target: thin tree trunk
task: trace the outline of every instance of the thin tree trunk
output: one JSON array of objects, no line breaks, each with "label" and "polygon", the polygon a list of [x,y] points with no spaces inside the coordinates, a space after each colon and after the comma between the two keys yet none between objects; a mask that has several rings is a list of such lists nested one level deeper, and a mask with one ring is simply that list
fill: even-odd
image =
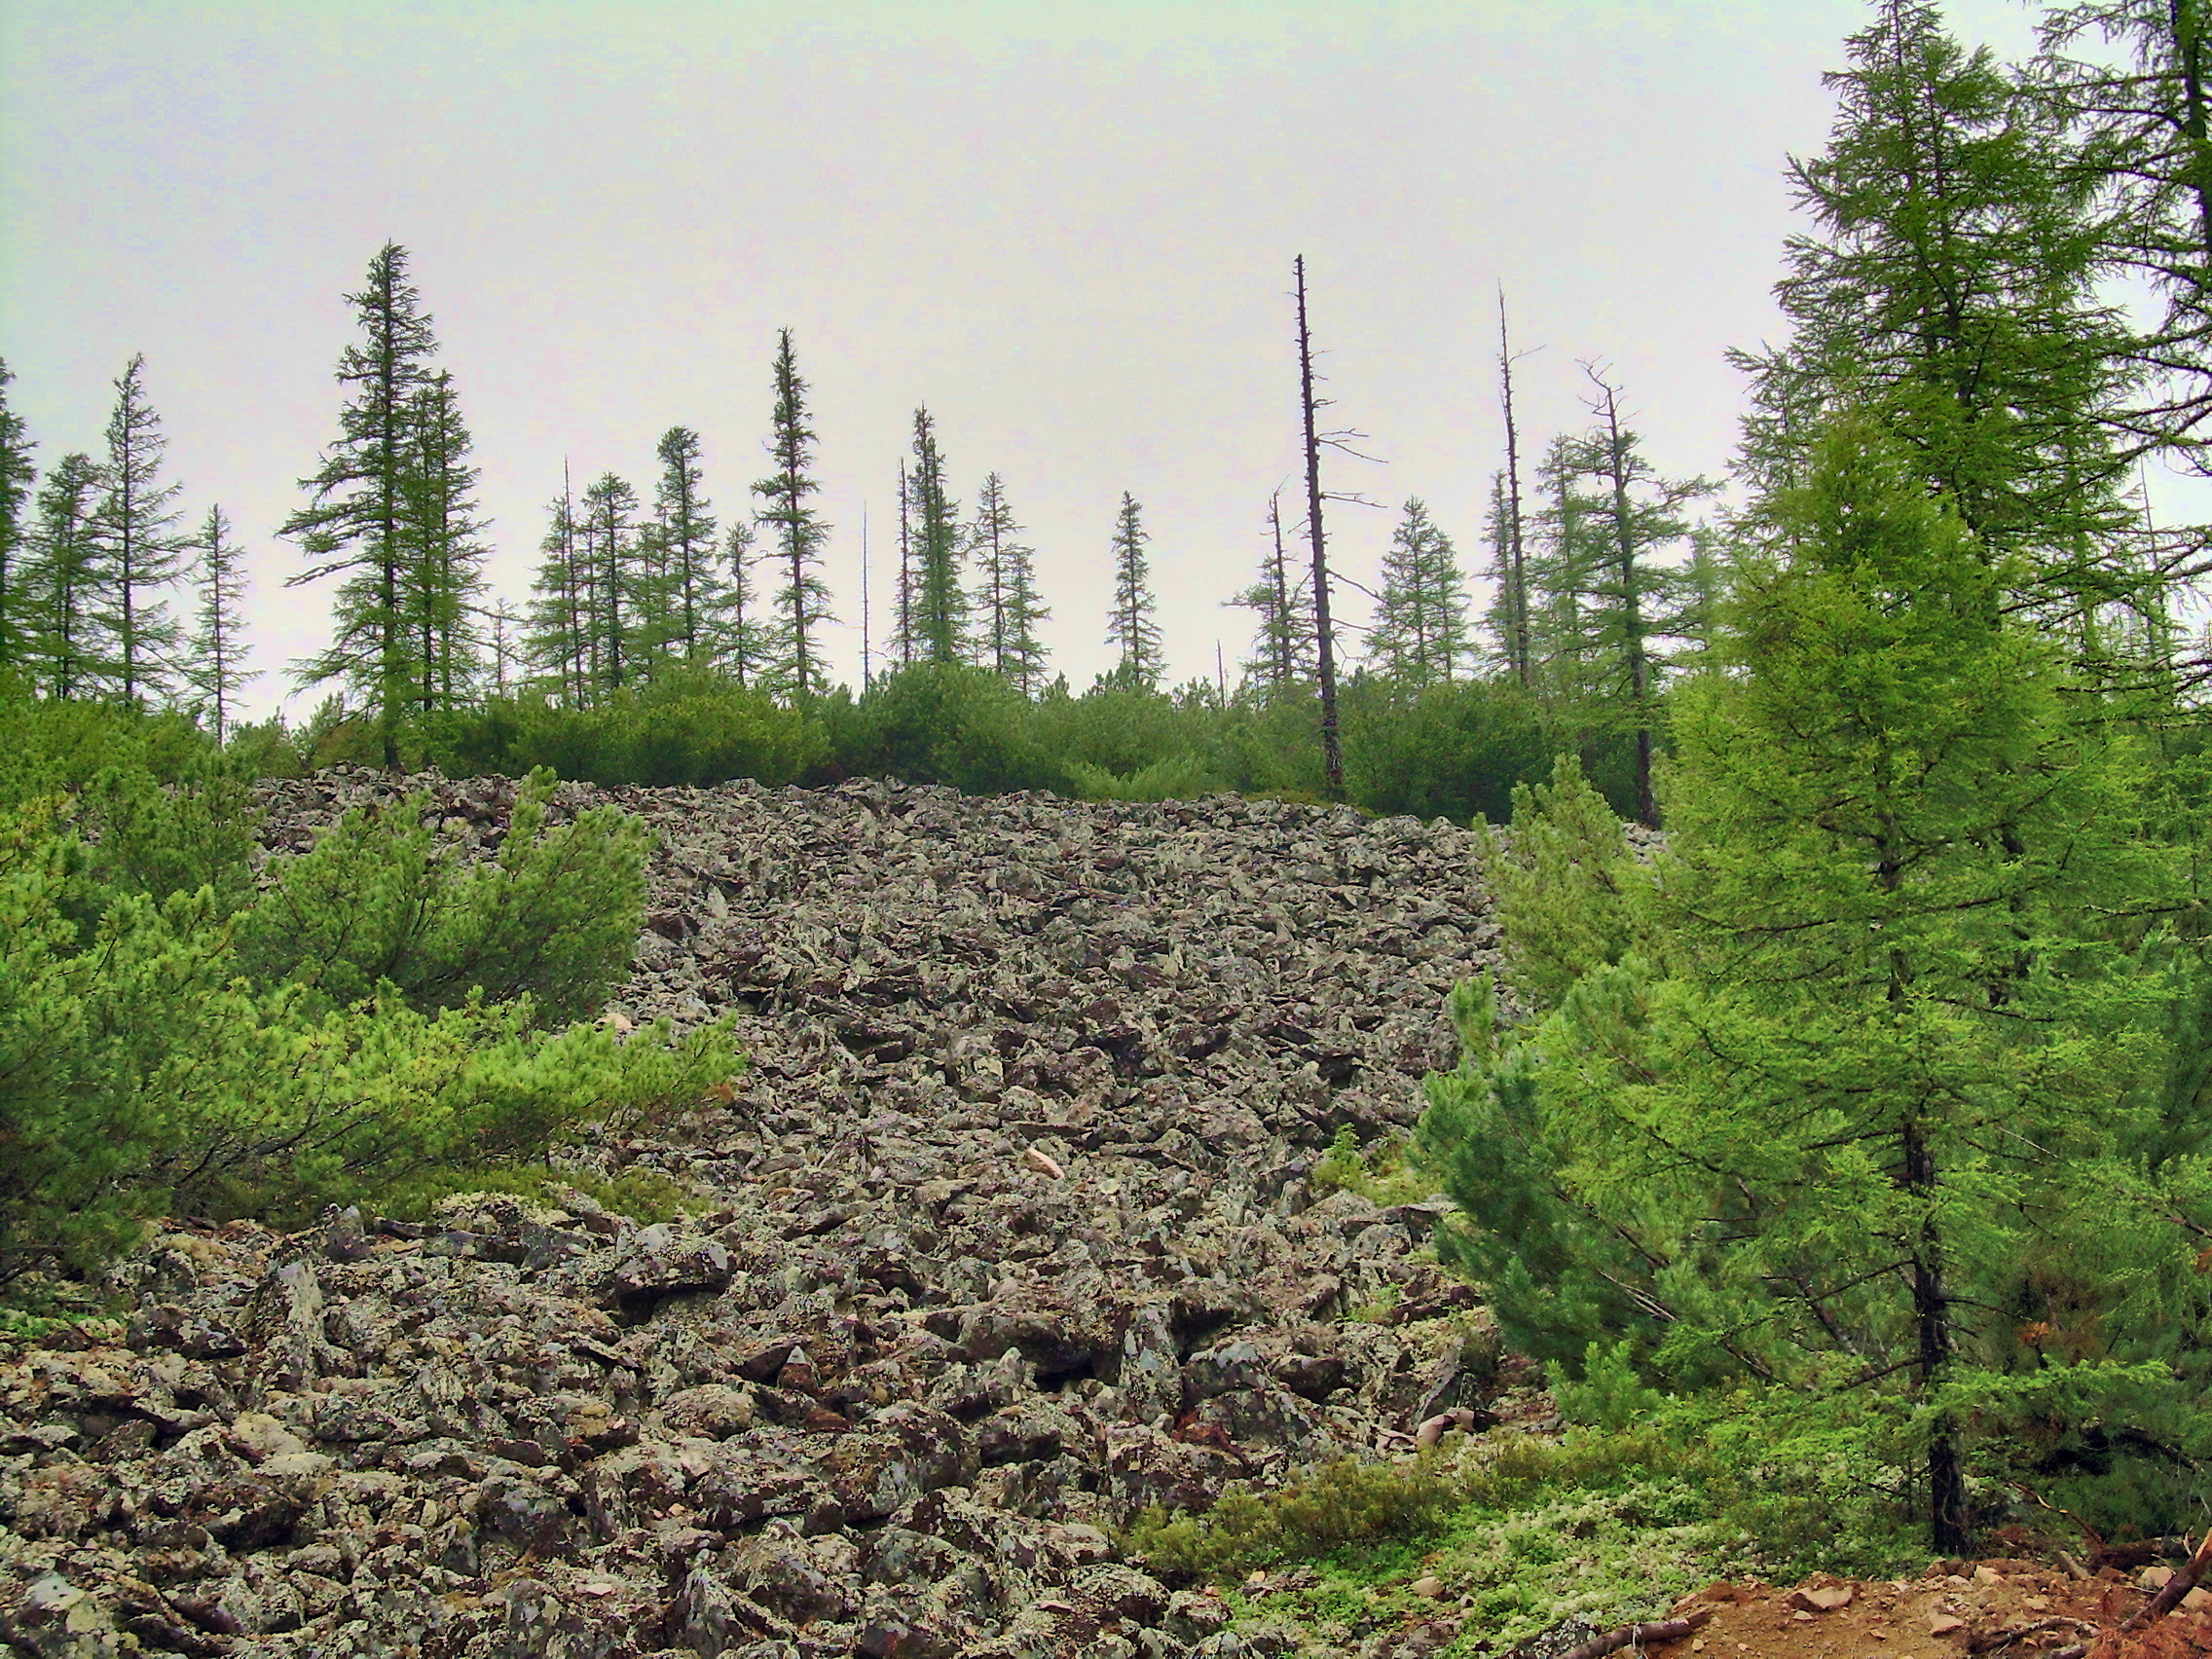
[{"label": "thin tree trunk", "polygon": [[[1911,1252],[1912,1297],[1916,1336],[1915,1370],[1924,1397],[1933,1393],[1946,1374],[1954,1345],[1945,1288],[1940,1232],[1931,1211],[1921,1219]],[[1931,1424],[1927,1459],[1932,1546],[1945,1555],[1964,1555],[1973,1548],[1972,1513],[1965,1477],[1958,1426],[1947,1414],[1938,1414]],[[1918,1123],[1907,1123],[1902,1131],[1902,1186],[1925,1203],[1932,1203],[1938,1173]]]},{"label": "thin tree trunk", "polygon": [[1507,455],[1506,529],[1509,577],[1508,619],[1512,634],[1509,654],[1515,676],[1525,690],[1532,685],[1532,654],[1518,461],[1518,437],[1504,295],[1500,284],[1498,290],[1499,335],[1499,361]]},{"label": "thin tree trunk", "polygon": [[1325,782],[1330,794],[1341,799],[1344,793],[1344,774],[1336,682],[1318,461],[1318,439],[1303,256],[1294,259],[1299,356],[1309,533],[1314,597],[1317,675],[1321,709],[1321,734]]}]

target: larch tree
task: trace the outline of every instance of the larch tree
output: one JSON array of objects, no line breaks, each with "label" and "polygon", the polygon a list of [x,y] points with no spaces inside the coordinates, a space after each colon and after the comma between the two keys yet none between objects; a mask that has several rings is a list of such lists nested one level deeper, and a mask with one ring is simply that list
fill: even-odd
[{"label": "larch tree", "polygon": [[944,664],[966,661],[968,643],[967,605],[962,583],[962,534],[958,502],[948,494],[946,472],[933,419],[924,406],[914,414],[909,491],[912,514],[913,572],[911,600],[912,649],[926,661]]},{"label": "larch tree", "polygon": [[656,487],[652,525],[655,546],[672,592],[671,621],[675,629],[671,642],[687,664],[708,657],[712,619],[719,607],[719,582],[715,561],[717,521],[703,493],[702,441],[696,431],[679,424],[662,433],[655,450],[663,468]]},{"label": "larch tree", "polygon": [[1035,628],[1051,614],[1037,597],[1033,549],[1018,539],[1024,528],[1014,518],[998,472],[988,473],[978,496],[976,516],[967,533],[976,563],[977,585],[972,600],[975,613],[981,619],[977,644],[982,663],[1031,696],[1044,670],[1045,652]]},{"label": "larch tree", "polygon": [[297,666],[304,683],[340,681],[364,695],[374,710],[384,763],[394,770],[400,765],[400,734],[421,665],[411,611],[415,558],[407,496],[417,397],[437,346],[418,290],[408,278],[408,253],[389,241],[372,258],[362,289],[347,296],[362,337],[342,352],[335,378],[348,391],[336,440],[325,450],[319,470],[300,483],[312,499],[288,518],[277,534],[299,542],[311,566],[286,583],[292,587],[335,575],[343,577],[334,601],[334,636],[328,647]]},{"label": "larch tree", "polygon": [[103,490],[92,517],[92,532],[97,559],[99,602],[115,652],[115,693],[126,706],[142,707],[148,693],[162,692],[170,684],[179,629],[161,594],[176,580],[182,569],[182,542],[175,530],[179,515],[173,504],[181,487],[161,477],[166,442],[159,416],[145,399],[142,353],[134,355],[115,383],[117,400],[107,427],[107,461],[101,472]]},{"label": "larch tree", "polygon": [[451,373],[441,371],[425,375],[415,392],[409,423],[409,456],[403,488],[409,554],[405,597],[414,641],[417,704],[424,713],[459,707],[472,695],[480,672],[479,601],[484,589],[485,529],[474,495],[481,470],[468,462],[473,442],[461,418]]},{"label": "larch tree", "polygon": [[1682,511],[1687,503],[1712,494],[1716,487],[1703,478],[1664,480],[1641,455],[1637,435],[1625,426],[1617,387],[1594,367],[1585,370],[1597,390],[1591,405],[1600,423],[1583,441],[1574,461],[1597,485],[1586,506],[1593,553],[1583,615],[1592,630],[1592,656],[1611,669],[1613,697],[1623,708],[1635,741],[1635,788],[1639,819],[1657,828],[1658,808],[1653,783],[1660,662],[1652,638],[1677,632],[1680,624],[1669,605],[1675,582],[1655,555],[1689,536],[1691,528]]},{"label": "larch tree", "polygon": [[1255,581],[1226,603],[1257,613],[1250,654],[1239,666],[1244,677],[1274,693],[1312,679],[1314,631],[1307,595],[1307,580],[1284,545],[1279,489],[1271,493],[1268,520],[1271,540]]},{"label": "larch tree", "polygon": [[1791,330],[1781,348],[1739,358],[1755,376],[1743,458],[1753,482],[1772,494],[1802,472],[1802,457],[1831,407],[1880,409],[1919,459],[1931,489],[1947,495],[1991,555],[2021,554],[2019,603],[2076,637],[2083,659],[2100,656],[2111,610],[2141,606],[2151,584],[2121,494],[2132,468],[2105,423],[2138,374],[2128,361],[2132,330],[2096,281],[2107,252],[2096,215],[2097,179],[2043,101],[2025,96],[1985,49],[1970,52],[1943,31],[1936,6],[1920,0],[1879,0],[1871,24],[1849,39],[1850,66],[1825,78],[1838,106],[1826,151],[1792,163],[1789,177],[1814,229],[1790,239],[1778,297]]},{"label": "larch tree", "polygon": [[1115,576],[1114,599],[1105,640],[1120,646],[1121,654],[1114,678],[1123,684],[1156,690],[1165,670],[1161,631],[1157,620],[1158,603],[1150,583],[1147,545],[1151,537],[1142,523],[1141,507],[1130,493],[1124,492],[1111,546]]},{"label": "larch tree", "polygon": [[94,535],[94,517],[102,487],[101,467],[91,456],[80,452],[63,456],[48,472],[37,494],[38,516],[29,540],[24,581],[25,655],[34,682],[49,696],[66,701],[94,695],[107,686],[116,668],[98,599],[103,584],[102,562]]},{"label": "larch tree", "polygon": [[515,682],[514,667],[518,657],[520,621],[507,599],[502,596],[495,602],[490,613],[489,645],[492,660],[491,693],[496,697],[506,698],[512,694]]},{"label": "larch tree", "polygon": [[912,524],[912,488],[904,458],[900,459],[898,484],[899,529],[899,563],[894,592],[893,633],[888,651],[900,667],[911,665],[915,654],[915,579]]},{"label": "larch tree", "polygon": [[2200,1130],[2177,1137],[2153,1107],[2176,993],[2169,940],[2119,922],[2162,905],[2185,877],[2144,835],[2138,750],[2066,709],[2068,679],[2049,644],[2006,609],[2017,556],[1994,559],[1880,416],[1846,418],[1807,455],[1802,484],[1773,502],[1776,549],[1739,582],[1727,668],[1684,688],[1669,778],[1669,845],[1653,863],[1628,850],[1613,815],[1565,760],[1559,785],[1517,801],[1513,843],[1494,871],[1511,982],[1534,1017],[1506,1025],[1472,986],[1456,1000],[1469,1056],[1457,1074],[1433,1079],[1421,1136],[1465,1212],[1445,1252],[1492,1288],[1508,1342],[1573,1370],[1597,1364],[1668,1388],[1775,1398],[1796,1420],[1875,1436],[1868,1456],[1918,1468],[1915,1497],[1938,1554],[1972,1548],[1974,1445],[2100,1433],[2147,1399],[2195,1407],[2203,1383],[2171,1361],[2203,1341],[2203,1296],[2194,1287],[2207,1178]]},{"label": "larch tree", "polygon": [[656,615],[652,586],[642,566],[638,533],[639,498],[633,486],[609,471],[588,486],[582,497],[581,531],[592,634],[597,642],[596,668],[601,690],[617,690],[637,681],[649,656]]},{"label": "larch tree", "polygon": [[31,455],[36,443],[28,437],[24,419],[7,403],[6,388],[16,377],[0,360],[0,669],[20,661],[27,649],[30,630],[28,595],[22,583],[28,543],[25,521],[37,473]]},{"label": "larch tree", "polygon": [[563,494],[548,504],[548,529],[539,546],[542,554],[523,628],[521,651],[543,684],[571,709],[588,704],[593,683],[588,573],[583,568],[573,496],[565,465]]},{"label": "larch tree", "polygon": [[235,713],[235,693],[256,677],[243,667],[242,626],[245,575],[240,564],[243,551],[232,538],[233,526],[218,504],[211,505],[191,546],[197,560],[198,603],[181,673],[184,684],[194,695],[199,710],[209,719],[217,745],[226,741]]},{"label": "larch tree", "polygon": [[2126,271],[2151,289],[2162,308],[2158,321],[2126,347],[2128,358],[2143,372],[2129,398],[2106,414],[2124,449],[2145,446],[2175,452],[2193,465],[2212,428],[2212,11],[2203,0],[2083,0],[2048,10],[2042,24],[2043,52],[2032,67],[2032,88],[2078,137],[2077,167],[2106,193],[2099,252],[2109,268]]},{"label": "larch tree", "polygon": [[1369,656],[1382,672],[1411,684],[1421,685],[1452,680],[1469,656],[1466,585],[1451,539],[1433,521],[1420,498],[1409,498],[1383,561],[1381,586],[1369,640]]},{"label": "larch tree", "polygon": [[819,640],[820,630],[835,619],[830,613],[830,593],[820,572],[821,553],[830,529],[808,499],[820,490],[812,471],[817,436],[806,401],[808,384],[797,372],[791,328],[780,328],[771,375],[774,397],[771,435],[766,444],[774,470],[753,486],[762,504],[755,516],[765,531],[783,581],[776,597],[777,638],[774,674],[780,689],[793,696],[809,696],[827,688],[828,677]]},{"label": "larch tree", "polygon": [[727,528],[724,551],[726,573],[721,591],[723,605],[718,617],[717,655],[738,684],[769,687],[775,682],[778,657],[776,632],[772,620],[759,614],[755,568],[759,559],[756,535],[750,523],[734,519]]}]

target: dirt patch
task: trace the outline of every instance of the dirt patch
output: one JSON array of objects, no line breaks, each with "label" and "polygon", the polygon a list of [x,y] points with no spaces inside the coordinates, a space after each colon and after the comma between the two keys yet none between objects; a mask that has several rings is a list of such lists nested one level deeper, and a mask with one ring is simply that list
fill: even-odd
[{"label": "dirt patch", "polygon": [[1677,1614],[1711,1611],[1694,1636],[1647,1646],[1646,1653],[1676,1659],[1696,1655],[1718,1659],[1834,1659],[1880,1654],[1895,1659],[1956,1659],[1960,1654],[2035,1655],[2085,1649],[2088,1659],[2179,1659],[2212,1652],[2212,1594],[2143,1632],[2121,1636],[2119,1626],[2148,1604],[2162,1568],[2130,1578],[2107,1568],[2086,1577],[2045,1563],[1996,1559],[1954,1573],[1937,1567],[1919,1579],[1867,1582],[1816,1576],[1795,1587],[1718,1583],[1679,1604]]}]

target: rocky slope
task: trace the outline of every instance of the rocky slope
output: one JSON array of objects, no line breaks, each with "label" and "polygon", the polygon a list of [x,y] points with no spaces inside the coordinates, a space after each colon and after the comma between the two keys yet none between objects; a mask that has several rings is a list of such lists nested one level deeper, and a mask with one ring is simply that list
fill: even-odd
[{"label": "rocky slope", "polygon": [[[609,1018],[693,1022],[734,1009],[754,1062],[729,1098],[647,1138],[572,1149],[578,1168],[653,1167],[714,1195],[680,1225],[637,1226],[577,1200],[550,1213],[498,1198],[453,1200],[435,1227],[342,1215],[304,1236],[178,1224],[121,1270],[135,1315],[0,1361],[0,1632],[28,1653],[818,1656],[1211,1655],[1281,1649],[1227,1631],[1216,1598],[1169,1589],[1119,1557],[1113,1530],[1147,1503],[1189,1505],[1334,1455],[1399,1456],[1419,1422],[1479,1393],[1479,1310],[1422,1251],[1436,1204],[1383,1207],[1309,1183],[1313,1161],[1341,1125],[1369,1138],[1413,1121],[1421,1074],[1453,1058],[1443,998],[1493,947],[1467,831],[1269,801],[1100,806],[861,783],[816,793],[565,789],[564,806],[610,797],[659,830],[649,923]],[[271,786],[269,842],[280,852],[388,784],[361,772]],[[512,786],[428,780],[451,831],[477,840],[500,822]],[[1426,1653],[1456,1634],[1447,1619],[1372,1650]]]}]

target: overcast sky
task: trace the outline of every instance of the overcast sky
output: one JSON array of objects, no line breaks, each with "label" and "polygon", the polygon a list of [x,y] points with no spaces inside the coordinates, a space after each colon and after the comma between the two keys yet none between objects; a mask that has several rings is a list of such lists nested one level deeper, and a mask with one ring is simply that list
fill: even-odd
[{"label": "overcast sky", "polygon": [[[996,468],[1038,551],[1053,661],[1079,689],[1107,666],[1108,541],[1124,489],[1143,502],[1173,680],[1212,674],[1217,640],[1234,669],[1252,618],[1220,603],[1252,578],[1269,492],[1299,464],[1289,268],[1304,253],[1334,419],[1366,431],[1379,466],[1332,461],[1326,482],[1390,504],[1331,519],[1336,563],[1370,583],[1403,498],[1420,495],[1477,570],[1487,479],[1501,461],[1493,292],[1502,282],[1514,313],[1528,444],[1583,420],[1579,359],[1609,365],[1662,472],[1722,471],[1742,392],[1723,351],[1776,334],[1770,291],[1790,219],[1784,159],[1822,146],[1832,109],[1819,79],[1867,14],[1856,0],[832,0],[700,3],[0,0],[0,347],[42,462],[99,445],[116,374],[139,350],[190,520],[219,500],[249,546],[256,711],[293,692],[282,667],[324,640],[328,591],[281,587],[302,557],[274,535],[337,425],[333,368],[354,320],[343,299],[386,239],[405,244],[477,444],[497,591],[524,597],[566,457],[579,482],[613,469],[650,498],[656,437],[677,423],[703,433],[708,493],[726,519],[762,470],[773,331],[790,325],[816,405],[839,671],[858,682],[862,518],[868,520],[878,643],[896,544],[896,476],[917,402],[931,407],[961,502]],[[2016,56],[2029,46],[2031,14],[2007,0],[1949,7],[1954,31]]]}]

